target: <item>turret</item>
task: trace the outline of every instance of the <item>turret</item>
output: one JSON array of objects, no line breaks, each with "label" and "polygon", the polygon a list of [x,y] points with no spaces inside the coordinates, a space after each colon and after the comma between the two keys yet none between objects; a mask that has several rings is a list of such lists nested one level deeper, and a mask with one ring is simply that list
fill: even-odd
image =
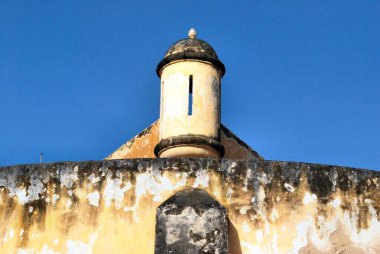
[{"label": "turret", "polygon": [[225,68],[212,47],[205,41],[196,38],[196,33],[194,29],[190,29],[188,38],[180,40],[171,46],[162,60],[158,64],[156,71],[161,80],[160,118],[159,141],[155,148],[155,155],[160,158],[175,157],[192,157],[197,158],[201,157],[216,158],[221,158],[224,154],[224,146],[220,143],[221,93],[221,79],[225,72]]}]

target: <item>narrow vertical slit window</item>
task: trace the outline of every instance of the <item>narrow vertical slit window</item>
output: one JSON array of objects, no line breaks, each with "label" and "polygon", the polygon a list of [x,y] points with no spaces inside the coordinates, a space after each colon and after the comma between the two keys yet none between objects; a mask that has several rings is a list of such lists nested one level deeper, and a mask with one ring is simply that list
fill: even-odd
[{"label": "narrow vertical slit window", "polygon": [[188,115],[190,116],[192,115],[193,101],[193,75],[190,75],[189,78],[189,85],[188,102]]},{"label": "narrow vertical slit window", "polygon": [[160,108],[160,117],[161,119],[163,115],[164,101],[164,81],[160,82],[162,83],[161,88],[161,93]]}]

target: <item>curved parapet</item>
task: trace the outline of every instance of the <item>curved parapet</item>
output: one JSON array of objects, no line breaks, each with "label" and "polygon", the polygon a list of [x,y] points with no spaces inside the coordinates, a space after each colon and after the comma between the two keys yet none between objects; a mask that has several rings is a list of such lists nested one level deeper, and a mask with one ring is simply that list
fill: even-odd
[{"label": "curved parapet", "polygon": [[0,168],[0,248],[2,253],[154,253],[156,230],[156,209],[166,200],[182,190],[195,188],[203,190],[226,209],[229,220],[228,246],[230,254],[249,253],[380,253],[380,172],[343,167],[301,163],[251,160],[171,159],[138,159],[134,160],[115,160],[10,166]]}]

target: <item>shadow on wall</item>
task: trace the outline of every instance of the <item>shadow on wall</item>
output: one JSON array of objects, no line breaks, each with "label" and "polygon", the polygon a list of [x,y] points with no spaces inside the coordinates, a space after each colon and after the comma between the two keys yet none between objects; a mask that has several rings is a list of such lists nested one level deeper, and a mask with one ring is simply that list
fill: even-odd
[{"label": "shadow on wall", "polygon": [[228,253],[231,254],[242,254],[241,246],[240,245],[240,241],[239,237],[238,232],[235,227],[229,219],[228,222]]}]

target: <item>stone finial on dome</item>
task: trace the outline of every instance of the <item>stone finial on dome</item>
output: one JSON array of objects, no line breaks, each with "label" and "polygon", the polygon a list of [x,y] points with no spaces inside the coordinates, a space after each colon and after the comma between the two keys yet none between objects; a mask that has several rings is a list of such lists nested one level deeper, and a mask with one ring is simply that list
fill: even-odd
[{"label": "stone finial on dome", "polygon": [[221,75],[223,76],[225,72],[225,68],[222,62],[219,60],[217,55],[213,48],[206,42],[200,39],[196,38],[197,34],[194,28],[191,28],[188,33],[188,37],[180,40],[174,43],[167,51],[163,59],[159,63],[156,68],[156,72],[159,77],[161,76],[161,71],[163,67],[171,62],[181,60],[190,60],[188,59],[205,61],[211,63],[221,71]]},{"label": "stone finial on dome", "polygon": [[188,33],[188,37],[194,39],[192,38],[196,38],[196,30],[193,28],[191,28]]}]

